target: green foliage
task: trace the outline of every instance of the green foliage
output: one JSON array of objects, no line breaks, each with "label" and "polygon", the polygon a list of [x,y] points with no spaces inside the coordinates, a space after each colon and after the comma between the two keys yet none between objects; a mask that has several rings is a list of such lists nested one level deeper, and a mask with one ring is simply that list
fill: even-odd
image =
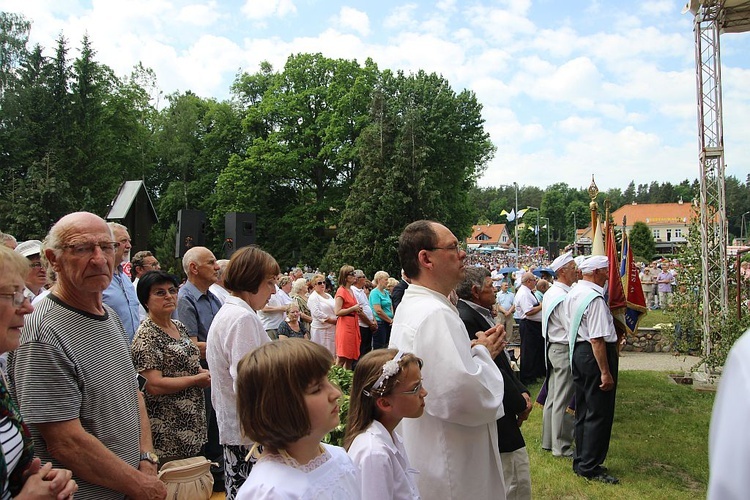
[{"label": "green foliage", "polygon": [[655,244],[652,232],[644,222],[639,221],[634,223],[628,235],[629,244],[634,254],[640,256],[648,262],[652,261],[656,251]]},{"label": "green foliage", "polygon": [[342,396],[339,402],[340,407],[339,412],[340,424],[324,437],[323,442],[339,446],[343,446],[343,442],[344,438],[349,406],[351,385],[353,376],[353,371],[337,366],[332,366],[329,372],[328,377],[333,384],[339,387],[342,392]]},{"label": "green foliage", "polygon": [[483,169],[494,150],[484,129],[481,108],[472,92],[455,93],[444,78],[420,71],[413,75],[382,73],[370,107],[371,124],[360,135],[357,144],[362,166],[349,195],[338,228],[335,245],[330,248],[322,264],[337,267],[344,262],[352,262],[371,273],[383,269],[394,275],[400,268],[396,253],[398,235],[408,223],[420,219],[435,219],[453,229],[459,239],[466,237],[473,222],[467,192]]}]

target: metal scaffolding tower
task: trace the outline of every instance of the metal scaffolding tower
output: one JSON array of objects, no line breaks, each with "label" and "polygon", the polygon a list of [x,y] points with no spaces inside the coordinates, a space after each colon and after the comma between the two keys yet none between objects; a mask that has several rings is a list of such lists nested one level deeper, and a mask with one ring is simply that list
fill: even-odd
[{"label": "metal scaffolding tower", "polygon": [[702,305],[704,340],[704,355],[710,354],[712,348],[711,323],[712,318],[724,317],[728,312],[727,234],[724,151],[721,84],[720,34],[724,32],[740,32],[750,30],[750,0],[690,0],[685,10],[694,14],[694,26],[698,107],[700,177],[700,226],[702,249]]},{"label": "metal scaffolding tower", "polygon": [[700,180],[700,225],[702,249],[702,270],[704,354],[708,355],[712,349],[711,319],[725,316],[728,310],[727,270],[726,263],[727,229],[725,203],[725,173],[721,89],[721,73],[719,35],[719,16],[722,9],[717,5],[703,5],[696,15],[694,24],[696,58],[698,101]]}]

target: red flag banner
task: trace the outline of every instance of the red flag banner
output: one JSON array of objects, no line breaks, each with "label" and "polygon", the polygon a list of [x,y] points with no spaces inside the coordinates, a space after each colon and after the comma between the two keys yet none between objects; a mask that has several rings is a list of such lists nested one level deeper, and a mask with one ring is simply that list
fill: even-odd
[{"label": "red flag banner", "polygon": [[615,328],[619,336],[625,335],[626,330],[625,314],[626,308],[626,299],[620,274],[620,261],[617,256],[616,244],[612,225],[607,222],[606,233],[606,252],[609,263],[609,273],[607,294],[609,307],[612,314]]},{"label": "red flag banner", "polygon": [[637,330],[638,324],[642,316],[647,314],[648,310],[639,275],[639,271],[634,263],[632,251],[629,245],[627,234],[623,234],[623,265],[621,270],[622,274],[622,283],[624,287],[626,300],[625,325],[629,333],[633,333]]}]

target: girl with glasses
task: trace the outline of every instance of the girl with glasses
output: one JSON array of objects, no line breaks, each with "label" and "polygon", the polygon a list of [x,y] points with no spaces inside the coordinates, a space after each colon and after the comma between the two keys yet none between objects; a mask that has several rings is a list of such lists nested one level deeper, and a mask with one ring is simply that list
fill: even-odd
[{"label": "girl with glasses", "polygon": [[344,444],[354,463],[359,466],[362,477],[362,499],[420,499],[415,476],[419,472],[411,467],[401,438],[395,429],[403,418],[419,418],[424,411],[426,391],[422,384],[421,371],[422,361],[412,354],[392,349],[381,349],[372,351],[361,358],[354,370],[346,434]]}]

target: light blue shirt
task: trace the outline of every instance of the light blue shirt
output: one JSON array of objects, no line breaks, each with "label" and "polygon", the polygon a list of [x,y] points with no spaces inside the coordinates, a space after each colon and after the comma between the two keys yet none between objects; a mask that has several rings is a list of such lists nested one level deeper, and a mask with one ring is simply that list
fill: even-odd
[{"label": "light blue shirt", "polygon": [[112,308],[116,312],[122,323],[128,336],[128,344],[130,344],[140,323],[139,304],[135,289],[129,277],[123,273],[121,264],[114,273],[109,286],[103,293],[103,302]]}]

